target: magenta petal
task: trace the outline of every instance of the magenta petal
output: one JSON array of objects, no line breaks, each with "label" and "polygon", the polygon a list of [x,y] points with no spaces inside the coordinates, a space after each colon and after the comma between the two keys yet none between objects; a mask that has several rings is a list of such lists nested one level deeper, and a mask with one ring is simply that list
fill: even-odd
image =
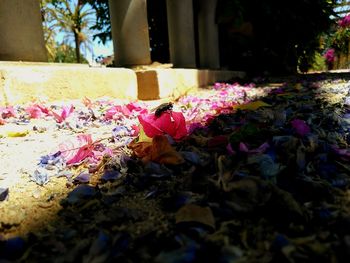
[{"label": "magenta petal", "polygon": [[152,138],[156,135],[162,135],[163,133],[161,129],[157,127],[156,123],[155,125],[156,118],[154,114],[143,114],[138,116],[139,121],[142,126],[145,133],[148,137]]},{"label": "magenta petal", "polygon": [[233,155],[237,153],[233,150],[233,149],[230,143],[228,143],[226,147],[226,149],[229,155]]},{"label": "magenta petal", "polygon": [[42,116],[42,112],[40,108],[36,105],[33,105],[28,107],[24,110],[30,115],[30,118],[38,119],[39,118]]},{"label": "magenta petal", "polygon": [[64,106],[61,113],[61,118],[64,120],[70,116],[70,115],[74,110],[74,106],[72,105],[68,106]]},{"label": "magenta petal", "polygon": [[105,112],[105,118],[106,120],[110,120],[114,118],[113,117],[117,112],[117,110],[115,106],[109,109]]},{"label": "magenta petal", "polygon": [[296,119],[294,119],[291,123],[292,126],[298,135],[303,136],[309,133],[310,133],[310,127],[306,124],[304,120]]},{"label": "magenta petal", "polygon": [[156,135],[168,134],[175,140],[181,139],[187,135],[187,130],[184,115],[180,112],[165,112],[158,118],[153,114],[144,114],[137,116],[145,132],[148,137],[152,138]]},{"label": "magenta petal", "polygon": [[4,118],[5,120],[5,118],[16,117],[16,114],[13,106],[8,106],[6,107],[0,107],[0,117]]},{"label": "magenta petal", "polygon": [[240,142],[239,146],[239,150],[242,152],[247,152],[245,153],[249,152],[249,150],[247,146],[242,142]]},{"label": "magenta petal", "polygon": [[257,148],[251,151],[254,153],[260,154],[265,152],[270,146],[266,141],[265,143],[264,143]]},{"label": "magenta petal", "polygon": [[350,160],[350,151],[347,149],[341,149],[335,145],[332,145],[331,147],[334,152],[341,157],[347,160]]},{"label": "magenta petal", "polygon": [[80,162],[87,157],[91,155],[92,155],[93,146],[93,142],[90,134],[80,134],[74,139],[66,142],[59,145],[59,150],[62,154],[66,161],[67,165],[71,164],[75,164]]}]

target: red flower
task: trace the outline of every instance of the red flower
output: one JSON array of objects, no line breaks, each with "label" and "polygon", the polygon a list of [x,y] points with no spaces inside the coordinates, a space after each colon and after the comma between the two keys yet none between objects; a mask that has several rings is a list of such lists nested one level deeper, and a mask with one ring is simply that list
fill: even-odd
[{"label": "red flower", "polygon": [[168,111],[163,113],[160,117],[156,117],[155,114],[142,114],[138,116],[138,118],[142,126],[145,133],[148,137],[152,138],[157,135],[161,135],[166,134],[170,135],[173,139],[178,140],[186,136],[187,136],[187,132],[185,119],[182,113],[178,112]]}]

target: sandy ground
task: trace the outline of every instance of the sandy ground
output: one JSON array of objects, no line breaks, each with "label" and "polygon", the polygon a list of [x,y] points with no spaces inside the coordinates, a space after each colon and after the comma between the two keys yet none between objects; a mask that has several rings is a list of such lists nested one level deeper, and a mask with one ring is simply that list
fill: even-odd
[{"label": "sandy ground", "polygon": [[[77,131],[66,129],[57,129],[56,122],[52,119],[48,120],[38,119],[31,119],[30,123],[26,124],[15,124],[9,123],[4,125],[0,125],[0,188],[4,189],[8,188],[9,194],[5,201],[0,202],[0,238],[8,238],[20,235],[24,236],[31,232],[38,230],[51,222],[61,208],[60,203],[75,186],[69,184],[65,177],[57,178],[53,176],[46,185],[41,186],[32,181],[30,177],[36,169],[41,156],[57,152],[59,144],[74,138],[80,133],[86,133],[92,135],[93,140],[110,137],[115,124],[96,127],[83,128],[85,129]],[[170,99],[160,99],[162,100],[143,101],[148,107],[153,108]],[[24,137],[12,137],[8,135],[16,133],[22,133]],[[67,102],[56,101],[49,104],[55,105],[66,104]],[[71,101],[74,105],[82,103],[79,101]],[[206,89],[200,89],[201,93],[210,91]],[[128,103],[124,99],[119,102]]]}]

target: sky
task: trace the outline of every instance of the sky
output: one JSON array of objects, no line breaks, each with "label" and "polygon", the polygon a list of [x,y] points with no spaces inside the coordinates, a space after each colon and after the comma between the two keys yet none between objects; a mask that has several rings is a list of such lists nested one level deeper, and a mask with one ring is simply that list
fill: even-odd
[{"label": "sky", "polygon": [[[85,51],[82,47],[81,51],[84,56],[89,62],[90,63],[94,62],[97,57],[100,56],[106,57],[105,56],[113,55],[113,42],[108,40],[104,46],[103,44],[98,42],[98,40],[94,40],[92,44],[92,53],[88,50]],[[55,39],[58,43],[62,43],[64,38],[64,33],[62,32],[56,32],[56,36]],[[76,4],[76,0],[70,0],[72,5]],[[87,5],[81,10],[85,10],[89,8],[91,7]],[[90,32],[88,35],[92,36],[95,32]],[[72,43],[70,45],[74,46]]]},{"label": "sky", "polygon": [[105,44],[107,45],[99,44],[97,40],[96,39],[93,43],[93,55],[91,52],[87,51],[86,58],[90,63],[97,57],[101,55],[105,57],[106,56],[113,55],[113,45],[112,41],[109,41]]},{"label": "sky", "polygon": [[[93,41],[92,50],[93,52],[88,51],[90,50],[86,50],[86,54],[85,55],[84,50],[81,50],[84,57],[88,60],[90,64],[95,61],[95,59],[99,56],[106,56],[113,55],[113,42],[108,40],[104,46],[103,44],[98,42],[98,40],[94,40],[96,41]],[[64,35],[64,33],[59,32],[56,37],[56,41],[59,43],[61,43],[63,39]]]}]

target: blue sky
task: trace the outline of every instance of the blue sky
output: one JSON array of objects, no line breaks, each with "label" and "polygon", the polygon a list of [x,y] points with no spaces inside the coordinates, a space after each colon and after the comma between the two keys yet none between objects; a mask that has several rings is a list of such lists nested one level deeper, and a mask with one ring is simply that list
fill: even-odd
[{"label": "blue sky", "polygon": [[96,39],[93,43],[93,54],[87,51],[86,58],[90,63],[92,60],[92,59],[97,57],[101,55],[104,56],[112,55],[113,53],[113,45],[112,41],[109,41],[105,44],[107,45],[99,44],[97,40]]},{"label": "blue sky", "polygon": [[[81,51],[82,53],[85,57],[90,63],[96,58],[99,56],[108,56],[113,54],[113,42],[108,40],[104,46],[103,44],[98,42],[98,40],[96,40],[92,42],[92,52],[88,51],[90,50],[85,50],[82,46]],[[64,38],[64,32],[56,32],[56,36],[55,39],[58,43],[62,43]],[[89,35],[92,39],[94,32],[90,31],[91,32],[86,32],[88,36]],[[70,0],[70,4],[75,5],[77,0]],[[88,5],[87,5],[83,7],[83,11],[89,8],[92,8]],[[69,44],[73,46],[74,46],[74,42]],[[91,17],[94,19],[94,16]]]},{"label": "blue sky", "polygon": [[[88,50],[86,50],[86,55],[82,49],[82,54],[84,54],[84,57],[91,63],[96,57],[101,56],[108,56],[113,54],[113,42],[108,40],[104,46],[102,43],[98,43],[98,40],[94,40],[93,43],[92,49],[93,53],[92,53]],[[64,35],[64,33],[61,33],[61,32],[57,34],[56,39],[57,42],[61,43],[63,39]]]}]

